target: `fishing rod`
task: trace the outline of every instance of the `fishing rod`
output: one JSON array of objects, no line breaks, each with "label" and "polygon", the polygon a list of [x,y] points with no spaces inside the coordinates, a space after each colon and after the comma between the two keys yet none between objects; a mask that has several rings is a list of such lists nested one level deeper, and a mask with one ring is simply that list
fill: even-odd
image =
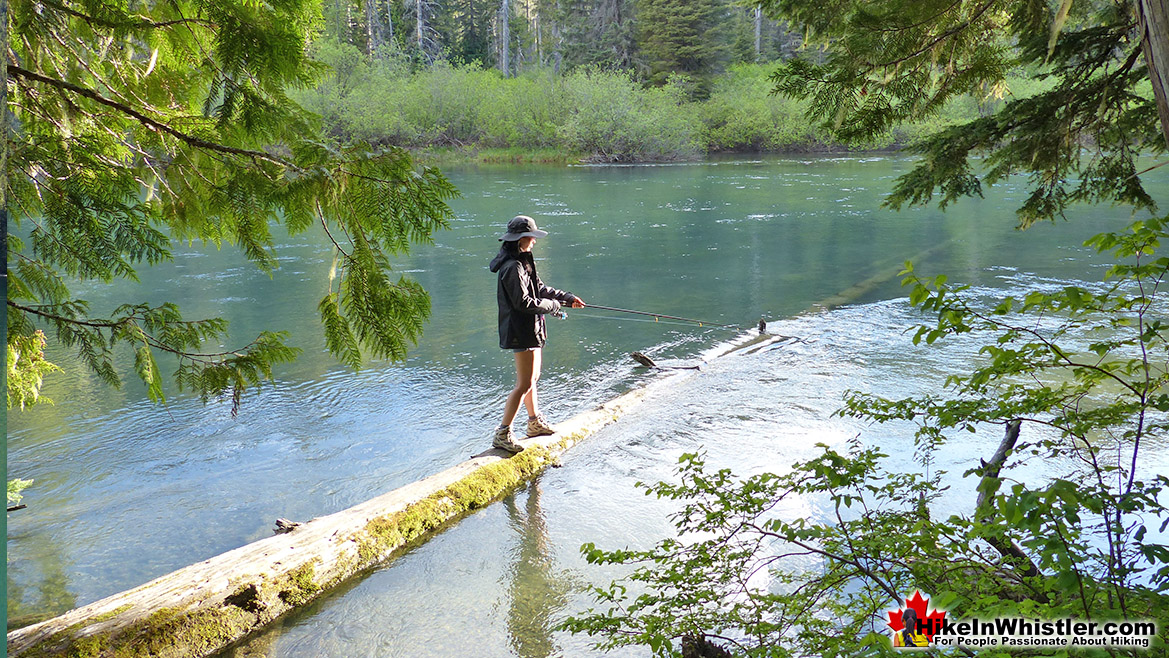
[{"label": "fishing rod", "polygon": [[701,326],[707,325],[738,329],[744,329],[739,325],[724,324],[695,319],[649,312],[611,307],[593,304],[588,304],[583,308],[588,308],[648,316],[654,317],[656,319],[661,318],[695,323]]}]

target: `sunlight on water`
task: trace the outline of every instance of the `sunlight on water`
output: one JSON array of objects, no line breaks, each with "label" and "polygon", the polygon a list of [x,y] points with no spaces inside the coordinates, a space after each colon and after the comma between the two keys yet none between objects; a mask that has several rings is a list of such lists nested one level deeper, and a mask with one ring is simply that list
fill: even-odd
[{"label": "sunlight on water", "polygon": [[[535,483],[461,522],[345,591],[337,593],[231,656],[239,658],[257,645],[273,656],[341,656],[359,654],[384,656],[515,655],[522,656],[593,655],[588,639],[552,632],[556,620],[593,604],[584,590],[590,584],[605,586],[621,570],[586,565],[577,549],[587,541],[607,547],[644,548],[673,533],[667,518],[674,504],[644,496],[636,483],[672,479],[679,455],[702,450],[712,470],[728,466],[738,475],[785,471],[795,461],[814,457],[819,442],[841,449],[853,436],[885,448],[892,466],[908,464],[913,448],[908,425],[869,426],[831,416],[846,389],[864,389],[895,397],[924,393],[939,386],[945,375],[974,356],[974,344],[941,350],[915,346],[900,330],[920,317],[902,301],[885,301],[772,323],[770,330],[802,338],[748,354],[733,353],[704,363],[701,373],[679,377],[639,407],[564,456],[565,468],[548,471]],[[934,467],[958,475],[991,453],[1001,437],[997,427],[978,434],[955,436]],[[965,512],[975,493],[973,480],[955,478],[937,513]],[[827,520],[830,512],[819,500],[796,499],[775,510],[783,517]],[[1164,450],[1160,455],[1150,469],[1169,472]],[[1021,469],[1044,472],[1060,468],[1031,463]],[[631,650],[609,655],[644,655]]]},{"label": "sunlight on water", "polygon": [[[240,342],[263,329],[288,328],[305,353],[232,418],[225,403],[208,404],[172,391],[166,407],[152,406],[133,381],[120,392],[104,388],[65,355],[49,355],[67,367],[45,390],[58,404],[9,416],[9,477],[35,478],[26,510],[9,517],[8,613],[15,616],[61,612],[268,535],[276,517],[304,520],[337,511],[454,464],[486,448],[513,376],[510,358],[496,347],[494,277],[485,269],[504,221],[525,210],[552,234],[537,246],[541,277],[596,304],[641,309],[745,327],[730,331],[584,309],[550,322],[541,397],[553,421],[584,411],[655,376],[627,358],[636,349],[662,364],[702,364],[701,372],[672,379],[641,406],[564,456],[564,468],[547,471],[536,483],[468,517],[369,576],[350,583],[230,655],[311,656],[589,655],[589,640],[551,632],[556,621],[591,604],[584,587],[608,582],[618,572],[584,565],[579,545],[646,547],[671,533],[670,505],[644,495],[635,484],[672,478],[679,455],[704,449],[712,468],[729,467],[740,475],[780,470],[817,453],[816,443],[840,446],[854,438],[883,447],[893,465],[909,465],[913,446],[906,426],[869,427],[831,415],[849,388],[895,397],[927,392],[975,357],[973,344],[934,349],[913,346],[905,330],[921,318],[902,299],[896,274],[903,262],[977,286],[980,293],[1098,280],[1105,263],[1077,246],[1089,235],[1124,222],[1124,211],[1106,219],[1101,209],[1023,233],[1013,231],[1013,205],[996,198],[961,203],[945,214],[929,208],[898,213],[879,210],[880,196],[908,161],[884,157],[746,160],[661,167],[467,168],[449,172],[462,193],[451,228],[395,265],[424,284],[433,297],[433,318],[406,364],[375,363],[353,374],[324,354],[313,308],[325,288],[332,255],[314,235],[289,238],[278,248],[283,268],[270,280],[229,252],[186,251],[139,286],[89,286],[81,293],[99,307],[126,297],[155,301],[176,297],[189,317],[224,313]],[[970,500],[973,484],[956,476],[998,445],[994,432],[957,436],[935,467],[954,473],[949,504],[957,511]],[[760,318],[790,339],[715,357],[749,336]],[[778,510],[794,518],[822,515],[820,502],[805,499]]]}]

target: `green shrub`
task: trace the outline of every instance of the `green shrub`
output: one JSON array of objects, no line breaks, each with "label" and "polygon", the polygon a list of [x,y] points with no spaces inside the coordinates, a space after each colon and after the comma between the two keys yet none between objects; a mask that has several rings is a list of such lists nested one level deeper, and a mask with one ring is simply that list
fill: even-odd
[{"label": "green shrub", "polygon": [[[707,153],[734,151],[776,152],[840,149],[805,116],[805,103],[771,94],[774,63],[736,65],[713,81],[708,100],[690,101],[689,81],[677,76],[663,87],[646,87],[627,73],[593,68],[579,69],[562,76],[538,67],[512,79],[477,64],[458,65],[441,61],[423,68],[399,52],[372,61],[353,46],[325,41],[315,44],[315,56],[335,70],[316,89],[297,93],[298,102],[320,115],[337,139],[422,148],[486,149],[510,159],[524,159],[520,153],[557,152],[598,162],[664,161],[695,158]],[[935,115],[899,129],[865,146],[878,149],[894,148],[948,125],[967,121],[1005,101],[993,97],[984,103],[970,96],[951,103]],[[1012,76],[1001,91],[1019,97],[1038,93],[1040,85]]]},{"label": "green shrub", "polygon": [[733,151],[771,151],[806,150],[823,145],[824,141],[805,117],[803,105],[799,101],[771,95],[772,84],[768,78],[775,66],[768,64],[743,64],[732,67],[716,81],[709,100],[702,104],[700,113],[703,125],[703,144],[706,152]]},{"label": "green shrub", "polygon": [[559,133],[564,145],[571,150],[592,154],[593,161],[612,162],[676,160],[695,157],[701,153],[698,122],[692,110],[692,105],[685,102],[685,91],[677,84],[668,84],[659,88],[644,88],[625,73],[592,70],[575,71],[564,78],[564,95],[568,111]]}]

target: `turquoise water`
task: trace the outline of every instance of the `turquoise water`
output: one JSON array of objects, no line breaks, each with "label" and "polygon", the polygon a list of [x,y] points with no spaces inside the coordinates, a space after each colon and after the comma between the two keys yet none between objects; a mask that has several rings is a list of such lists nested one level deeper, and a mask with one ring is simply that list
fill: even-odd
[{"label": "turquoise water", "polygon": [[[269,279],[231,252],[186,248],[138,285],[90,286],[77,292],[98,307],[126,301],[178,300],[189,317],[217,314],[230,318],[233,340],[243,343],[263,329],[288,329],[305,354],[231,418],[229,402],[209,403],[172,391],[166,407],[150,404],[137,381],[116,392],[99,384],[65,355],[50,355],[68,370],[48,383],[44,392],[57,403],[8,415],[8,477],[35,478],[24,509],[8,518],[8,615],[27,619],[81,605],[270,534],[275,517],[303,520],[334,512],[456,463],[486,448],[514,376],[510,356],[497,348],[494,276],[485,270],[504,222],[522,211],[552,233],[535,247],[542,279],[592,302],[749,326],[766,317],[773,331],[806,339],[774,350],[712,360],[697,377],[678,382],[568,454],[563,467],[401,556],[390,565],[332,594],[234,653],[240,656],[584,655],[589,640],[550,632],[556,620],[590,603],[582,588],[615,575],[583,564],[579,544],[648,546],[671,530],[663,503],[644,497],[633,483],[669,478],[680,453],[705,447],[712,463],[743,473],[779,469],[810,454],[814,442],[839,443],[859,434],[893,450],[909,444],[903,427],[866,428],[831,416],[846,388],[869,390],[891,397],[927,390],[973,356],[962,349],[928,350],[913,347],[903,330],[919,318],[903,301],[895,274],[903,262],[993,291],[1099,279],[1104,263],[1078,246],[1090,234],[1124,224],[1127,212],[1103,207],[1080,211],[1067,222],[1015,232],[1013,212],[1022,192],[1008,185],[942,213],[934,209],[882,211],[879,199],[909,162],[898,157],[827,157],[627,167],[465,167],[447,172],[462,193],[451,229],[394,264],[430,290],[434,311],[424,337],[404,364],[372,363],[356,374],[337,365],[324,351],[314,305],[326,290],[332,257],[323,236],[303,235],[281,240],[279,272]],[[740,332],[720,328],[685,326],[587,309],[550,322],[540,399],[552,421],[581,412],[639,384],[646,375],[626,354],[639,349],[660,362],[697,360]],[[992,449],[999,438],[973,435],[952,443],[953,472]],[[784,513],[816,515],[814,501]],[[1157,197],[1169,200],[1169,183],[1162,183]]]}]

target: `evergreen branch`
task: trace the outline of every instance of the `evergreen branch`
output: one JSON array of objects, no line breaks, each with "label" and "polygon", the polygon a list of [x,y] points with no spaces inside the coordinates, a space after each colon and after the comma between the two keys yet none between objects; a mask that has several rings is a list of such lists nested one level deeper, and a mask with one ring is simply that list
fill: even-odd
[{"label": "evergreen branch", "polygon": [[318,203],[318,217],[320,218],[320,222],[327,236],[339,253],[343,255],[347,260],[351,260],[352,256],[344,250],[334,237],[329,229],[328,224]]},{"label": "evergreen branch", "polygon": [[[6,303],[11,308],[47,319],[60,324],[68,324],[99,329],[122,329],[129,326],[138,329],[141,333],[140,337],[143,342],[158,349],[193,362],[212,363],[217,359],[229,357],[240,357],[250,348],[260,343],[256,340],[238,350],[215,353],[206,353],[188,352],[171,347],[151,334],[141,330],[137,324],[137,314],[117,320],[83,320],[64,316],[43,310],[42,306],[26,306],[10,300]],[[181,323],[190,326],[197,323],[188,321]]]},{"label": "evergreen branch", "polygon": [[129,318],[117,321],[109,320],[82,320],[75,318],[66,317],[43,310],[44,306],[27,306],[19,304],[11,300],[7,300],[7,305],[17,310],[34,315],[56,322],[101,329],[112,329],[122,327]]},{"label": "evergreen branch", "polygon": [[1132,51],[1122,66],[1114,72],[1108,76],[1109,82],[1119,80],[1121,76],[1130,71],[1136,63],[1142,52],[1141,48],[1137,45]]},{"label": "evergreen branch", "polygon": [[[56,247],[60,250],[58,256],[61,254],[67,254],[80,263],[93,264],[90,258],[91,252],[80,251],[73,246],[62,242],[59,237],[55,232],[47,230],[40,222],[35,219],[29,221],[36,226],[36,231],[34,231],[34,236],[38,234],[47,238]],[[32,182],[37,191],[38,196],[42,194],[42,190],[45,186],[37,179],[33,177]],[[27,210],[23,213],[26,218],[32,215]],[[52,187],[48,191],[53,192]],[[57,196],[63,196],[60,192]]]},{"label": "evergreen branch", "polygon": [[[82,57],[77,51],[66,42],[56,30],[52,30],[49,35],[60,45],[62,49],[70,54],[75,63],[81,67],[93,77],[98,80],[102,80],[102,76],[100,75],[91,68],[87,59]],[[106,89],[112,92],[124,101],[127,100],[113,85],[105,84]],[[135,99],[144,105],[146,104],[140,99]]]},{"label": "evergreen branch", "polygon": [[[235,82],[226,73],[215,59],[205,50],[202,42],[188,23],[186,27],[205,62],[209,63],[218,75],[218,80],[223,81],[234,86]],[[177,13],[185,18],[181,6],[175,4],[175,9]]]},{"label": "evergreen branch", "polygon": [[1138,178],[1144,174],[1164,166],[1169,165],[1169,160],[1153,165],[1141,171],[1135,173],[1129,176],[1129,179]]},{"label": "evergreen branch", "polygon": [[925,53],[939,43],[961,32],[969,27],[988,10],[995,4],[997,0],[990,0],[977,9],[974,15],[970,18],[942,33],[937,37],[917,50],[900,58],[879,64],[870,65],[869,71],[897,65],[921,55]]},{"label": "evergreen branch", "polygon": [[197,18],[184,18],[166,21],[130,20],[123,22],[118,22],[89,15],[77,10],[50,0],[39,0],[40,4],[82,19],[91,25],[97,25],[114,29],[125,28],[155,29],[184,24],[193,24],[202,25],[211,29],[218,29],[217,25],[209,20]]},{"label": "evergreen branch", "polygon": [[[339,168],[339,172],[358,179],[379,183],[389,183],[394,181],[390,179],[384,179],[356,173],[342,167]],[[360,159],[353,160],[347,161],[341,164],[359,163],[364,161]]]},{"label": "evergreen branch", "polygon": [[81,86],[24,69],[10,63],[7,68],[9,74],[37,82],[76,94],[112,108],[137,120],[150,129],[168,134],[194,147],[221,153],[244,156],[273,163],[299,171],[299,167],[284,159],[262,151],[234,147],[207,140],[181,131],[164,122],[152,118],[127,105],[107,98],[95,91]]},{"label": "evergreen branch", "polygon": [[[47,112],[42,104],[37,102],[27,106],[14,99],[8,101],[9,107],[9,111],[14,113],[17,108],[25,110],[56,128],[59,135],[63,135],[68,133],[64,125],[60,122],[58,118]],[[23,86],[28,89],[27,83],[23,81],[13,81],[19,84],[23,83]],[[38,97],[30,99],[39,101]]]},{"label": "evergreen branch", "polygon": [[962,2],[962,0],[955,0],[949,6],[935,14],[923,20],[913,24],[905,26],[896,26],[888,28],[877,26],[865,26],[870,30],[878,32],[902,32],[918,28],[933,22],[940,18]]}]

